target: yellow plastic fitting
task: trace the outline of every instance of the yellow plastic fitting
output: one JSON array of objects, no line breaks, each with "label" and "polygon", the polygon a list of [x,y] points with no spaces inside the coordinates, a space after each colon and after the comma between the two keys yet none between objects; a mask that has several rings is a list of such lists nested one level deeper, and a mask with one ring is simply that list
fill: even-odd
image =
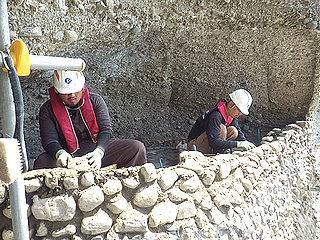
[{"label": "yellow plastic fitting", "polygon": [[[9,48],[11,57],[12,57],[14,64],[14,66],[17,72],[18,76],[27,76],[31,73],[30,72],[31,63],[28,49],[26,45],[23,41],[19,40],[17,40],[13,42]],[[3,68],[3,70],[7,72],[7,69]]]}]

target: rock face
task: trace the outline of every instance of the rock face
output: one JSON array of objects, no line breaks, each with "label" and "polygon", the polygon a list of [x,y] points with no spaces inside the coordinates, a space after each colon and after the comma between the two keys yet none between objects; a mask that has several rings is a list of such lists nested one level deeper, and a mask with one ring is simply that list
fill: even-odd
[{"label": "rock face", "polygon": [[[309,147],[312,129],[300,127],[292,123],[276,133],[272,131],[267,135],[277,138],[271,142],[264,141],[256,148],[246,152],[235,151],[231,154],[221,154],[213,156],[205,156],[199,152],[181,152],[180,163],[173,167],[154,169],[149,163],[144,166],[109,170],[103,169],[93,172],[86,172],[60,168],[30,171],[24,174],[27,199],[27,203],[31,208],[29,219],[31,238],[40,237],[47,239],[116,239],[122,240],[135,239],[246,239],[250,240],[263,239],[301,239],[310,240],[319,239],[320,196],[311,190],[310,186],[318,186],[317,169],[313,168],[319,164]],[[0,229],[4,240],[12,239],[12,231],[10,223],[10,205],[2,210]],[[93,174],[93,185],[87,187],[87,181],[80,180]],[[46,176],[56,176],[56,187],[46,180]],[[70,179],[77,179],[78,188],[69,188]],[[1,189],[4,193],[5,199],[9,204],[7,190],[4,185]],[[123,179],[135,179],[134,188]],[[147,176],[155,176],[152,182]]]},{"label": "rock face", "polygon": [[[245,133],[255,141],[258,129],[265,134],[274,127],[305,119],[309,109],[317,99],[318,65],[319,6],[316,1],[212,1],[201,1],[197,2],[178,0],[173,2],[159,1],[75,1],[9,1],[9,24],[12,41],[21,38],[28,46],[31,54],[61,56],[85,59],[87,66],[84,72],[89,90],[101,94],[106,101],[109,108],[113,124],[115,137],[140,139],[145,142],[175,138],[186,138],[193,122],[202,113],[215,105],[218,99],[227,97],[230,92],[238,88],[248,89],[253,95],[254,101],[249,115],[240,119]],[[25,120],[25,136],[30,160],[36,158],[41,152],[37,119],[39,106],[49,98],[46,90],[50,85],[52,71],[32,71],[30,77],[21,77],[26,109]]]}]

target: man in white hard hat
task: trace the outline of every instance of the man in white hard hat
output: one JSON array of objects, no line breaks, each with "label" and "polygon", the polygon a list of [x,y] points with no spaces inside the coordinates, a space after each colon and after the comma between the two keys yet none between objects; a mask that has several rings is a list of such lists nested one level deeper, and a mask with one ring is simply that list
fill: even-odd
[{"label": "man in white hard hat", "polygon": [[254,148],[254,144],[246,140],[244,135],[239,126],[237,118],[243,114],[248,115],[252,100],[251,94],[247,91],[243,89],[239,89],[229,94],[231,100],[227,101],[222,98],[216,106],[199,117],[193,126],[188,136],[188,150],[198,150],[205,154],[218,153],[224,153],[227,149],[240,148],[247,150]]},{"label": "man in white hard hat", "polygon": [[92,166],[97,169],[115,164],[119,167],[124,167],[142,165],[146,162],[146,150],[144,144],[136,140],[126,139],[118,140],[112,139],[112,128],[108,109],[105,102],[101,96],[97,94],[89,92],[85,83],[85,78],[82,72],[72,71],[55,71],[53,78],[53,87],[49,88],[50,99],[41,106],[39,117],[41,142],[45,152],[38,157],[34,164],[34,169],[47,168],[52,168],[57,166],[66,167],[69,160],[73,157],[80,157],[84,156]]}]

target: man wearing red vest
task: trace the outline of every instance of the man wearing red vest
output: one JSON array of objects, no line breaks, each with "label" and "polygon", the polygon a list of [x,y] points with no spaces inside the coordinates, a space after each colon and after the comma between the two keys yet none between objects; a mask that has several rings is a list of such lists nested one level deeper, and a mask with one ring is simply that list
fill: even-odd
[{"label": "man wearing red vest", "polygon": [[144,144],[136,140],[126,139],[118,140],[112,139],[112,130],[110,116],[105,102],[101,96],[97,94],[89,92],[85,83],[85,78],[82,72],[72,71],[54,71],[53,86],[49,89],[50,99],[41,106],[39,117],[41,142],[45,152],[40,155],[36,160],[34,164],[34,169],[47,168],[51,168],[59,166],[66,167],[69,159],[82,156],[86,157],[91,165],[97,169],[115,164],[119,167],[124,167],[142,165],[146,162],[146,150]]},{"label": "man wearing red vest", "polygon": [[189,133],[188,140],[188,150],[198,150],[205,154],[214,153],[224,153],[226,149],[239,148],[247,150],[254,148],[254,144],[246,140],[244,135],[239,126],[237,118],[243,114],[248,115],[252,100],[251,94],[247,91],[243,89],[238,89],[230,94],[230,102],[223,99],[219,101],[218,105],[199,117]]}]

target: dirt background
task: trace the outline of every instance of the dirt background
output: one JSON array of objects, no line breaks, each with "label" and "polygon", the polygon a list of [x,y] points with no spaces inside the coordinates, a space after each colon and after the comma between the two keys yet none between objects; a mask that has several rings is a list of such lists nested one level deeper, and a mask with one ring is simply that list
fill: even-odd
[{"label": "dirt background", "polygon": [[[8,2],[11,41],[21,39],[26,43],[31,54],[82,58],[88,64],[84,72],[89,90],[101,94],[108,105],[113,124],[115,138],[134,138],[142,141],[148,146],[155,144],[174,145],[181,139],[185,139],[197,116],[215,105],[218,100],[238,88],[244,88],[250,91],[254,100],[249,116],[243,116],[239,119],[245,133],[250,140],[258,144],[257,132],[259,128],[262,136],[274,127],[280,127],[298,120],[305,120],[318,102],[319,63],[319,1],[300,1],[208,0],[186,1],[181,0],[161,1],[126,0],[122,1],[112,0],[95,1],[81,0],[18,0]],[[33,70],[30,76],[21,78],[25,104],[25,137],[29,159],[33,160],[43,151],[39,139],[38,111],[40,107],[48,98],[47,88],[51,86],[52,71],[39,71]]]}]

